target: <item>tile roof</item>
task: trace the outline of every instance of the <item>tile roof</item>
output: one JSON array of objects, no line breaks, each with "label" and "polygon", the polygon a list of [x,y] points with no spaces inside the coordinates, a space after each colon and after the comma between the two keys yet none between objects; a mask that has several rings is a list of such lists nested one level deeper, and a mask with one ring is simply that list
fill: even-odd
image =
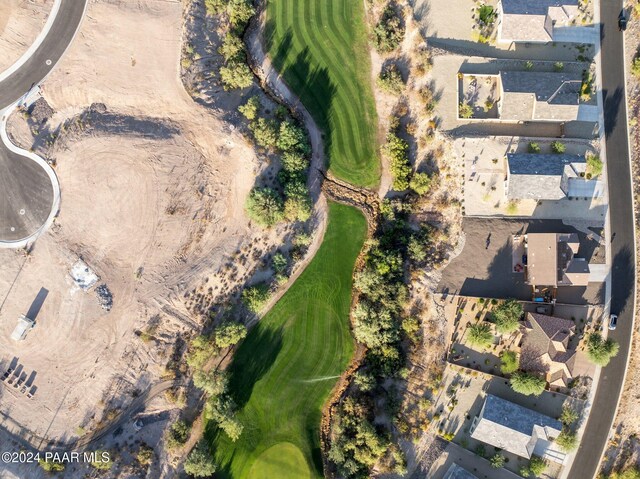
[{"label": "tile roof", "polygon": [[471,435],[473,438],[520,456],[530,458],[534,448],[539,439],[547,440],[557,437],[561,430],[562,426],[560,422],[542,414],[489,394],[485,398],[484,406]]}]

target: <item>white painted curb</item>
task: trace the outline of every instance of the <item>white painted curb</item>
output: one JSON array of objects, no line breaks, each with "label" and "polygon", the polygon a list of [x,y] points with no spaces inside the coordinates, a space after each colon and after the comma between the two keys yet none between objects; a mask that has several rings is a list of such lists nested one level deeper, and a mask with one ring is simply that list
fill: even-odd
[{"label": "white painted curb", "polygon": [[53,190],[53,199],[50,212],[48,218],[40,228],[28,237],[19,240],[11,241],[0,241],[0,248],[20,248],[25,247],[37,239],[42,233],[48,229],[53,222],[59,210],[61,197],[59,182],[54,170],[44,159],[30,151],[21,148],[12,143],[8,137],[6,130],[7,122],[10,115],[17,107],[18,101],[0,112],[2,116],[0,120],[0,138],[5,146],[11,151],[16,154],[26,158],[25,162],[30,160],[36,162],[47,174],[51,182]]},{"label": "white painted curb", "polygon": [[48,17],[43,29],[29,48],[17,61],[0,74],[0,81],[2,81],[14,73],[29,60],[29,59],[40,46],[42,44],[54,23],[63,0],[54,0],[54,3]]}]

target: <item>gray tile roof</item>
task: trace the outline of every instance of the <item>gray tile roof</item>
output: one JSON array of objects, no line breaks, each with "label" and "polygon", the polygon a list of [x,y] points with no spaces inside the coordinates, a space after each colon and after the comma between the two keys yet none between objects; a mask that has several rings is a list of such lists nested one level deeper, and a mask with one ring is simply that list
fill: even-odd
[{"label": "gray tile roof", "polygon": [[558,105],[578,105],[579,99],[580,88],[582,81],[582,77],[580,72],[554,72],[532,71],[501,71],[500,75],[503,91],[511,93],[534,93],[537,101],[547,102]]},{"label": "gray tile roof", "polygon": [[562,188],[562,179],[566,167],[576,163],[585,163],[585,159],[578,155],[552,154],[508,154],[507,158],[509,174],[507,196],[512,199],[558,200],[567,197]]},{"label": "gray tile roof", "polygon": [[449,467],[443,479],[478,479],[477,477],[460,466],[454,463]]},{"label": "gray tile roof", "polygon": [[577,12],[578,6],[578,0],[501,0],[502,16],[500,26],[500,38],[511,41],[522,41],[549,42],[553,40],[554,32],[554,23],[560,26],[567,25]]},{"label": "gray tile roof", "polygon": [[481,414],[471,435],[473,438],[520,456],[530,458],[538,439],[549,440],[556,437],[560,433],[562,426],[560,422],[542,414],[489,394],[486,398]]}]

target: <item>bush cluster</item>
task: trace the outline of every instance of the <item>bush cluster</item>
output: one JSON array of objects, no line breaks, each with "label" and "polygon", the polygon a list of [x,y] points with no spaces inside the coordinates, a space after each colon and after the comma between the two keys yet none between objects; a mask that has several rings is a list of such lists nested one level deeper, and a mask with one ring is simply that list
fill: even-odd
[{"label": "bush cluster", "polygon": [[377,50],[382,53],[387,53],[396,49],[400,44],[404,38],[405,33],[403,25],[403,20],[399,13],[397,13],[395,6],[390,3],[385,7],[379,20],[373,30],[373,36],[374,44]]}]

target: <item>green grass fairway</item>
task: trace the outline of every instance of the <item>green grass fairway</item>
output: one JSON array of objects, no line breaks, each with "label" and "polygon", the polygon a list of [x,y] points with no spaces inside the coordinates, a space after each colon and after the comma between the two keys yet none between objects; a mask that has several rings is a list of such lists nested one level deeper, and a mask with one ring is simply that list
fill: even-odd
[{"label": "green grass fairway", "polygon": [[337,379],[346,367],[353,353],[354,345],[349,326],[349,313],[354,263],[366,237],[366,220],[356,208],[329,202],[329,220],[325,239],[315,257],[291,288],[266,316],[255,326],[237,350],[229,370],[232,396],[240,408],[238,417],[244,425],[244,431],[237,443],[232,443],[223,432],[209,430],[220,477],[238,479],[258,479],[265,477],[283,479],[322,478],[319,438],[321,409]]},{"label": "green grass fairway", "polygon": [[249,477],[253,479],[270,479],[286,477],[301,479],[311,479],[311,474],[307,462],[303,454],[297,447],[290,443],[280,443],[268,449],[259,456],[250,470]]},{"label": "green grass fairway", "polygon": [[377,119],[371,83],[371,68],[362,0],[269,0],[267,8],[268,21],[265,35],[268,51],[275,66],[311,113],[324,133],[330,170],[338,177],[354,184],[368,187],[375,186],[379,179],[379,163],[376,144],[377,132]]}]

